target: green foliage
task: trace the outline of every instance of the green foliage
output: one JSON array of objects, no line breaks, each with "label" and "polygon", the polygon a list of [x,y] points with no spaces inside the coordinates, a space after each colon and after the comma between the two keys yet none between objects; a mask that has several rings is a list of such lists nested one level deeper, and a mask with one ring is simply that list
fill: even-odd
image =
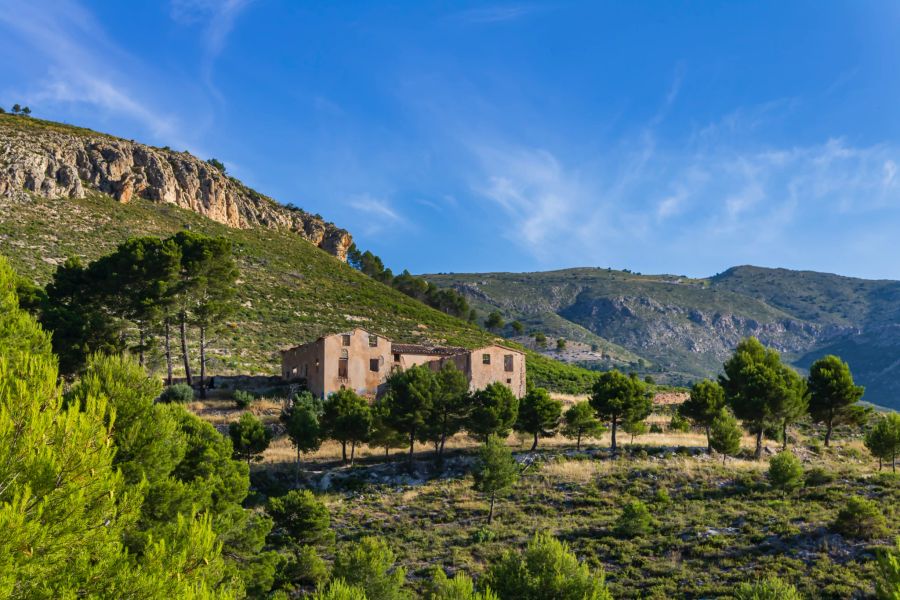
[{"label": "green foliage", "polygon": [[427,600],[499,600],[499,597],[488,588],[481,592],[477,591],[471,578],[464,573],[458,572],[452,579],[448,578],[443,569],[438,567],[434,569],[434,573],[426,596]]},{"label": "green foliage", "polygon": [[564,338],[558,338],[556,342],[556,350],[559,354],[560,353],[566,350],[567,344],[566,339]]},{"label": "green foliage", "polygon": [[271,433],[257,417],[249,412],[244,412],[237,422],[230,423],[228,431],[234,448],[235,456],[243,458],[248,464],[267,449],[272,437]]},{"label": "green foliage", "polygon": [[165,388],[159,396],[158,402],[163,403],[174,403],[185,404],[194,401],[195,397],[194,391],[192,387],[184,383],[180,383]]},{"label": "green foliage", "polygon": [[735,595],[736,600],[803,600],[803,596],[798,592],[794,586],[784,582],[776,577],[771,577],[754,583],[742,583],[737,589]]},{"label": "green foliage", "polygon": [[494,382],[472,394],[472,406],[466,427],[468,432],[483,439],[487,439],[491,435],[506,437],[517,420],[519,408],[519,401],[507,386],[499,382]]},{"label": "green foliage", "polygon": [[622,429],[631,436],[631,441],[633,444],[634,438],[645,434],[648,432],[649,428],[647,424],[644,420],[637,420],[635,421],[624,421],[622,424]]},{"label": "green foliage", "polygon": [[360,586],[350,585],[342,580],[334,580],[310,596],[311,600],[369,600],[364,589]]},{"label": "green foliage", "polygon": [[804,482],[804,471],[801,463],[797,457],[789,451],[783,451],[772,457],[769,462],[768,477],[772,486],[785,492],[790,492],[802,486]]},{"label": "green foliage", "polygon": [[616,452],[616,431],[621,420],[633,423],[644,420],[650,413],[652,409],[652,399],[648,394],[644,383],[634,375],[628,377],[615,369],[601,374],[593,387],[590,403],[600,418],[611,422],[611,451]]},{"label": "green foliage", "polygon": [[679,413],[677,411],[672,417],[669,424],[668,429],[670,431],[684,433],[689,433],[691,430],[691,422]]},{"label": "green foliage", "polygon": [[468,380],[463,372],[457,369],[453,362],[446,362],[435,375],[435,391],[432,399],[431,414],[418,433],[418,439],[423,442],[430,442],[436,446],[439,458],[442,457],[445,440],[461,430],[465,424],[471,408]]},{"label": "green foliage", "polygon": [[491,311],[485,320],[485,326],[488,330],[495,331],[501,329],[504,325],[504,321],[502,316],[499,311]]},{"label": "green foliage", "polygon": [[488,518],[488,524],[492,522],[496,495],[503,492],[513,485],[518,479],[521,471],[511,452],[502,439],[495,435],[491,434],[479,450],[478,462],[473,473],[474,489],[490,497],[490,508]]},{"label": "green foliage", "polygon": [[720,413],[712,422],[710,429],[709,443],[711,450],[722,454],[724,464],[728,456],[735,456],[740,450],[740,445],[742,434],[742,429],[733,415],[728,409],[723,409]]},{"label": "green foliage", "polygon": [[532,539],[523,553],[507,552],[499,562],[491,567],[486,577],[487,582],[501,600],[542,600],[551,598],[562,600],[612,600],[601,571],[593,571],[570,551],[567,545],[546,534],[538,533]]},{"label": "green foliage", "polygon": [[678,411],[679,415],[688,419],[697,426],[705,428],[709,447],[709,434],[712,423],[725,406],[725,392],[720,383],[705,379],[692,385],[689,398],[679,406]]},{"label": "green foliage", "polygon": [[510,325],[515,335],[522,335],[524,332],[524,327],[520,321],[514,320]]},{"label": "green foliage", "polygon": [[865,437],[864,442],[866,447],[879,461],[879,470],[885,461],[890,462],[894,471],[896,471],[896,458],[900,451],[900,414],[894,413],[888,413],[879,419]]},{"label": "green foliage", "polygon": [[342,580],[351,585],[355,585],[362,589],[369,600],[401,600],[410,597],[404,589],[406,581],[405,569],[395,566],[395,555],[383,539],[375,537],[364,537],[357,541],[345,544],[336,554],[332,573],[334,580]]},{"label": "green foliage", "polygon": [[409,459],[412,460],[413,447],[419,431],[425,427],[432,414],[435,398],[439,389],[435,374],[426,366],[414,366],[402,371],[395,371],[387,379],[387,392],[385,398],[387,409],[385,423],[394,430],[405,435],[409,445]]},{"label": "green foliage", "polygon": [[791,369],[782,363],[779,354],[774,350],[764,348],[757,339],[751,337],[740,342],[732,356],[723,365],[724,374],[719,378],[729,405],[737,417],[743,421],[746,428],[757,435],[755,457],[761,458],[763,432],[768,428],[778,428],[784,435],[788,426],[806,411],[805,382]]},{"label": "green foliage", "polygon": [[551,437],[555,435],[559,426],[562,414],[562,402],[552,398],[545,388],[530,388],[520,403],[517,420],[514,426],[515,430],[533,435],[532,452],[536,449],[539,437]]},{"label": "green foliage", "polygon": [[871,539],[883,536],[887,530],[885,518],[877,503],[859,496],[854,496],[848,500],[846,506],[840,510],[833,525],[835,531],[847,537],[861,539]]},{"label": "green foliage", "polygon": [[848,364],[836,356],[828,355],[814,362],[810,369],[808,380],[809,398],[809,412],[815,422],[826,424],[825,445],[829,445],[833,427],[844,422],[852,421],[854,412],[850,409],[863,397],[864,388],[855,384]]},{"label": "green foliage", "polygon": [[356,446],[368,440],[372,424],[372,414],[368,402],[352,390],[344,388],[334,393],[325,401],[321,421],[323,436],[339,441],[342,446],[342,460],[347,461],[346,447],[349,442],[351,448],[350,459],[351,467],[354,460]]},{"label": "green foliage", "polygon": [[372,447],[384,448],[386,457],[392,448],[403,448],[408,444],[407,437],[402,433],[393,428],[389,423],[390,415],[390,408],[385,397],[377,398],[371,407],[372,413],[372,427],[369,439],[368,445]]},{"label": "green foliage", "polygon": [[233,392],[232,398],[234,399],[236,406],[240,409],[248,409],[255,399],[255,395],[253,393],[243,390],[238,389]]},{"label": "green foliage", "polygon": [[334,535],[330,528],[331,523],[328,509],[310,490],[292,490],[283,496],[270,499],[267,508],[267,513],[273,518],[276,528],[274,533],[297,544],[310,545],[322,544],[333,540]]},{"label": "green foliage", "polygon": [[320,421],[322,410],[322,404],[310,392],[304,392],[295,396],[288,411],[281,415],[281,419],[285,427],[285,432],[297,451],[296,465],[296,479],[295,483],[299,483],[299,473],[301,454],[317,451],[321,445],[324,435]]},{"label": "green foliage", "polygon": [[564,419],[564,425],[562,431],[563,435],[571,439],[575,439],[577,444],[576,448],[580,450],[581,440],[584,438],[599,438],[606,429],[602,423],[596,418],[594,410],[588,401],[581,401],[572,406],[565,412]]},{"label": "green foliage", "polygon": [[538,348],[545,348],[547,344],[547,339],[546,335],[542,332],[537,332],[534,336],[534,341]]},{"label": "green foliage", "polygon": [[653,522],[648,507],[641,500],[633,500],[624,505],[620,516],[616,523],[615,529],[619,535],[629,538],[642,535],[648,532]]},{"label": "green foliage", "polygon": [[210,158],[205,162],[211,166],[222,173],[224,176],[226,173],[226,168],[223,162],[215,158]]},{"label": "green foliage", "polygon": [[898,538],[893,548],[882,549],[878,555],[878,579],[876,583],[876,587],[879,598],[883,600],[900,600],[900,538]]}]

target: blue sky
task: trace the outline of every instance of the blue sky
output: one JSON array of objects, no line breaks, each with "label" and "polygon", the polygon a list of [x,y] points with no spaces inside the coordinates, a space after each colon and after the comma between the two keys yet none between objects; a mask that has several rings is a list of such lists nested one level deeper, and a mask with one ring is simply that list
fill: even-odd
[{"label": "blue sky", "polygon": [[233,174],[264,193],[322,215],[351,231],[360,245],[381,255],[390,267],[418,272],[537,270],[574,266],[596,266],[709,276],[737,263],[777,266],[900,279],[896,249],[900,211],[900,2],[621,2],[579,1],[507,3],[256,0],[173,0],[169,2],[0,1],[0,104],[28,103],[35,114],[223,160]]}]

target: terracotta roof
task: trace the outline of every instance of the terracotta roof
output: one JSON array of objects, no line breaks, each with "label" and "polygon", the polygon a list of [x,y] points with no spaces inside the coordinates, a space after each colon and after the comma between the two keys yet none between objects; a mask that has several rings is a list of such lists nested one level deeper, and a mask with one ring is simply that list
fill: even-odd
[{"label": "terracotta roof", "polygon": [[399,354],[414,354],[423,355],[446,356],[451,356],[459,354],[468,353],[467,349],[459,347],[433,346],[414,344],[404,344],[392,343],[392,353]]}]

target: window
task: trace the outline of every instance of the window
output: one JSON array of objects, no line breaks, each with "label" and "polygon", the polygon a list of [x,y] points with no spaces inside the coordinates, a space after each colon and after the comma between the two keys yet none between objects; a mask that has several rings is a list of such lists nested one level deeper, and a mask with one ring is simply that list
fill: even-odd
[{"label": "window", "polygon": [[512,383],[512,379],[508,378],[507,377],[506,382],[507,384],[511,384]]},{"label": "window", "polygon": [[342,345],[345,346],[350,346],[351,337],[350,334],[342,334]]},{"label": "window", "polygon": [[378,372],[380,369],[380,359],[376,358],[372,358],[374,359],[370,359],[370,371],[374,372]]},{"label": "window", "polygon": [[371,333],[368,337],[369,346],[372,347],[377,347],[378,345],[378,336],[376,335],[371,335]]},{"label": "window", "polygon": [[485,352],[482,356],[482,363],[485,365],[490,365],[491,363],[491,358],[490,354],[486,353]]},{"label": "window", "polygon": [[296,375],[298,370],[297,369],[296,367],[295,367],[291,369],[291,373],[292,375]]},{"label": "window", "polygon": [[508,354],[504,356],[504,371],[509,372],[513,371],[513,354]]},{"label": "window", "polygon": [[394,362],[395,362],[399,363],[401,359],[401,355],[399,353],[395,353],[394,356]]},{"label": "window", "polygon": [[308,376],[308,370],[309,372],[308,365],[309,367],[308,363],[306,364],[304,364],[303,372],[303,376],[306,377]]},{"label": "window", "polygon": [[349,358],[340,358],[338,364],[338,377],[341,379],[348,379],[348,366]]}]

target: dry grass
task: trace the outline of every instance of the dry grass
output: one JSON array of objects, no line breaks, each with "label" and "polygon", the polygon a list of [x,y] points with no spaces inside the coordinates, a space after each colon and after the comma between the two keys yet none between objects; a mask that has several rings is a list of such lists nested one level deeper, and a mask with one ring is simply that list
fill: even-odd
[{"label": "dry grass", "polygon": [[547,462],[541,468],[540,473],[545,476],[553,480],[571,483],[587,484],[594,480],[598,475],[608,473],[613,467],[613,462],[607,461],[565,460]]}]

